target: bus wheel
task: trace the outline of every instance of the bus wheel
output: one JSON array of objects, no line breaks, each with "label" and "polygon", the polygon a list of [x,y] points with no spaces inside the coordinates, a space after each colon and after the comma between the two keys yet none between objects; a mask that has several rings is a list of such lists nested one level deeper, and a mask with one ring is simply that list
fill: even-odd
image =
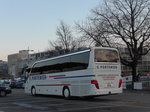
[{"label": "bus wheel", "polygon": [[6,97],[6,92],[5,91],[1,91],[0,94],[0,96],[4,97],[5,95]]},{"label": "bus wheel", "polygon": [[63,92],[63,97],[66,99],[70,99],[71,95],[70,97],[70,91],[68,87],[64,87]]},{"label": "bus wheel", "polygon": [[31,93],[34,97],[36,95],[36,91],[35,87],[32,87],[31,89]]}]

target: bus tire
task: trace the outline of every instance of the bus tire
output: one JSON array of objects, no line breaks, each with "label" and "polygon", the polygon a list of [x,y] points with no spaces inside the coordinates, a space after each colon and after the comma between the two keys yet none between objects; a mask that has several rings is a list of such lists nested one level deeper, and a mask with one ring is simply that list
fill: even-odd
[{"label": "bus tire", "polygon": [[70,99],[71,95],[70,96],[70,91],[68,87],[64,87],[63,90],[63,97],[66,99]]},{"label": "bus tire", "polygon": [[33,88],[32,86],[31,91],[32,96],[35,96],[36,94],[36,90],[34,86]]},{"label": "bus tire", "polygon": [[0,96],[4,97],[5,95],[6,97],[6,92],[5,91],[1,91],[0,94]]}]

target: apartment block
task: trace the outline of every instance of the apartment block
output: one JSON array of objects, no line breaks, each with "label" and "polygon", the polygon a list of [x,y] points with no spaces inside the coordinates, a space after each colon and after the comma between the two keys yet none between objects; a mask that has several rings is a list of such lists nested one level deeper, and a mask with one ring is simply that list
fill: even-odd
[{"label": "apartment block", "polygon": [[4,78],[8,76],[8,67],[7,62],[0,60],[0,78]]}]

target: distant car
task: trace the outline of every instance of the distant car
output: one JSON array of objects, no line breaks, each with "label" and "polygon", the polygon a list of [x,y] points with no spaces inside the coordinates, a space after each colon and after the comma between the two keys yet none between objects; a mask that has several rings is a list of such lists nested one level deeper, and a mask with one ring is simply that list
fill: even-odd
[{"label": "distant car", "polygon": [[11,82],[10,87],[12,88],[16,88],[16,82]]},{"label": "distant car", "polygon": [[24,82],[17,82],[15,86],[17,88],[24,88]]},{"label": "distant car", "polygon": [[11,90],[8,83],[4,82],[0,82],[0,96],[3,96],[1,97],[8,95],[6,94],[11,94],[12,91]]}]

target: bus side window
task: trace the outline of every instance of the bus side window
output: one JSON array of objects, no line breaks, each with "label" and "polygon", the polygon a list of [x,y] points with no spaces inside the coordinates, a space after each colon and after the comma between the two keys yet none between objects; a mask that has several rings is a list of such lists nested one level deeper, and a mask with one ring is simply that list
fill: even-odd
[{"label": "bus side window", "polygon": [[83,53],[71,56],[71,64],[72,70],[78,70],[87,69],[89,62],[89,52],[84,52],[86,53]]},{"label": "bus side window", "polygon": [[32,68],[30,76],[31,75],[37,75],[41,73],[41,68],[39,67],[35,67],[37,68]]},{"label": "bus side window", "polygon": [[31,74],[32,75],[40,74],[53,73],[61,72],[72,71],[78,70],[87,69],[89,62],[89,58],[90,52],[84,52],[86,53],[82,53],[69,56],[64,57],[51,60],[40,62],[35,64],[32,69]]}]

